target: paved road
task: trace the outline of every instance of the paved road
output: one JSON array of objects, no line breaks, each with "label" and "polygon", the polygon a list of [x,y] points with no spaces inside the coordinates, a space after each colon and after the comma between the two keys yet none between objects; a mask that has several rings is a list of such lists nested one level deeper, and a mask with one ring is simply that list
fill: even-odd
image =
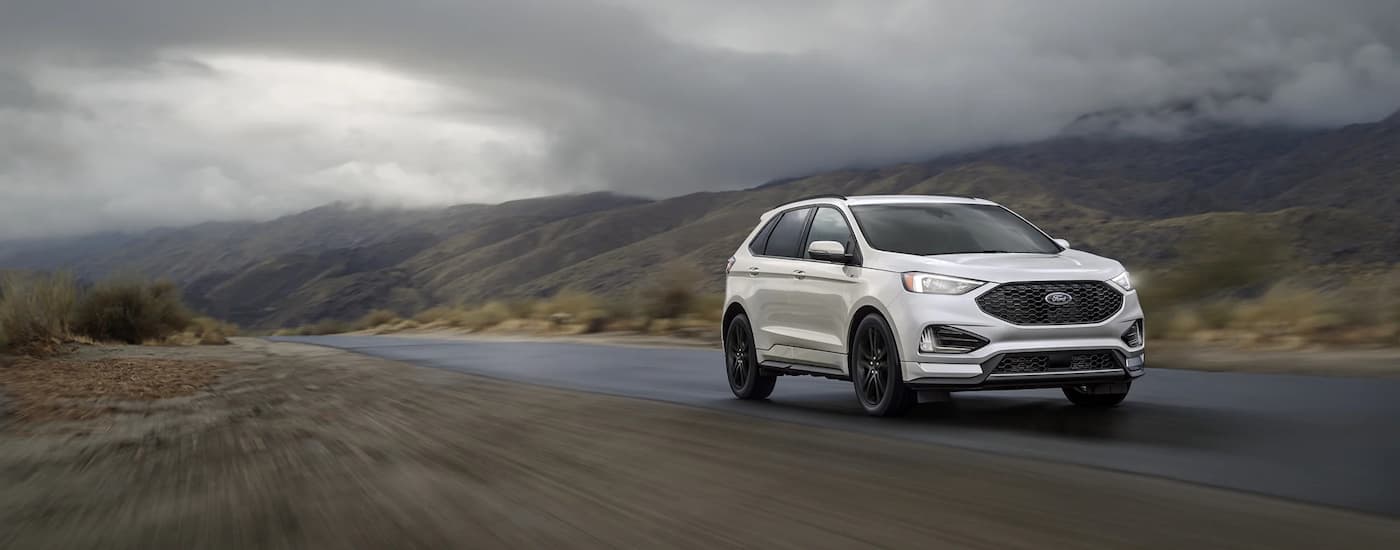
[{"label": "paved road", "polygon": [[958,393],[951,405],[924,405],[905,419],[877,419],[864,416],[848,383],[804,377],[783,377],[769,403],[733,400],[723,375],[719,351],[620,347],[569,343],[479,342],[364,336],[327,336],[278,339],[317,344],[416,364],[544,385],[680,403],[763,417],[987,451],[1136,472],[1400,517],[1400,379],[1364,379],[1156,370],[1137,382],[1125,406],[1105,412],[1071,408],[1057,390],[1008,392]]}]

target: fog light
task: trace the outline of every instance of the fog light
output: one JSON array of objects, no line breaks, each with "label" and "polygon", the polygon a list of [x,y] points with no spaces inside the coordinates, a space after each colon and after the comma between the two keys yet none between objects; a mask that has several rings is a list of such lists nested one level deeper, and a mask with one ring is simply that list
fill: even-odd
[{"label": "fog light", "polygon": [[1145,364],[1145,353],[1144,355],[1135,357],[1131,357],[1127,358],[1126,363],[1127,368],[1134,370],[1138,370],[1143,368]]},{"label": "fog light", "polygon": [[1141,347],[1144,343],[1144,328],[1142,320],[1137,320],[1132,324],[1130,328],[1121,335],[1121,339],[1131,348]]},{"label": "fog light", "polygon": [[970,332],[946,326],[929,326],[922,332],[919,350],[923,353],[960,354],[971,352],[988,344],[988,340]]}]

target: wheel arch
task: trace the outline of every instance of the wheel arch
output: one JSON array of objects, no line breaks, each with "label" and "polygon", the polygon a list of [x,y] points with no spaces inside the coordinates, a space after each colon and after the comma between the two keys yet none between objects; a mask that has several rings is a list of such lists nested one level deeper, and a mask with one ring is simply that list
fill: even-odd
[{"label": "wheel arch", "polygon": [[747,311],[740,302],[735,301],[730,303],[725,309],[722,319],[721,329],[722,331],[727,331],[729,324],[733,318],[741,314],[747,315]]},{"label": "wheel arch", "polygon": [[851,354],[851,344],[854,338],[854,334],[861,320],[868,315],[873,314],[881,316],[885,321],[895,339],[894,343],[897,347],[900,340],[899,328],[895,324],[893,318],[882,304],[872,300],[859,302],[849,318],[843,345],[847,354]]}]

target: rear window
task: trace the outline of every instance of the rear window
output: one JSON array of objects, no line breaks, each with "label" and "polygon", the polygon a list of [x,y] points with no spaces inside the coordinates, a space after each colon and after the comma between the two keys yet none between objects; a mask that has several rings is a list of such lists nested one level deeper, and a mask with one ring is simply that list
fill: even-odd
[{"label": "rear window", "polygon": [[798,258],[803,233],[806,229],[806,225],[811,212],[811,208],[804,208],[783,213],[773,228],[767,242],[764,254],[770,256]]},{"label": "rear window", "polygon": [[750,252],[757,255],[763,255],[766,244],[775,226],[779,220],[779,216],[775,216],[774,218],[770,219],[754,237],[748,247]]}]

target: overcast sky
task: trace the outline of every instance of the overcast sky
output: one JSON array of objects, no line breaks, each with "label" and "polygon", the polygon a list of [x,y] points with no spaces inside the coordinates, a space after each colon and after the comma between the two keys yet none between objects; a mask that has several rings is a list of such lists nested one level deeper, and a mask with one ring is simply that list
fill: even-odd
[{"label": "overcast sky", "polygon": [[[607,189],[650,196],[750,186],[769,179],[848,165],[918,159],[946,151],[1053,136],[1083,113],[1151,111],[1154,107],[1195,102],[1194,116],[1233,123],[1329,126],[1377,120],[1400,107],[1400,9],[1394,0],[694,0],[0,0],[0,240],[244,218],[264,219],[338,200],[405,206],[497,201],[550,193]],[[1169,136],[1183,120],[1148,114],[1121,122],[1127,131]]]}]

